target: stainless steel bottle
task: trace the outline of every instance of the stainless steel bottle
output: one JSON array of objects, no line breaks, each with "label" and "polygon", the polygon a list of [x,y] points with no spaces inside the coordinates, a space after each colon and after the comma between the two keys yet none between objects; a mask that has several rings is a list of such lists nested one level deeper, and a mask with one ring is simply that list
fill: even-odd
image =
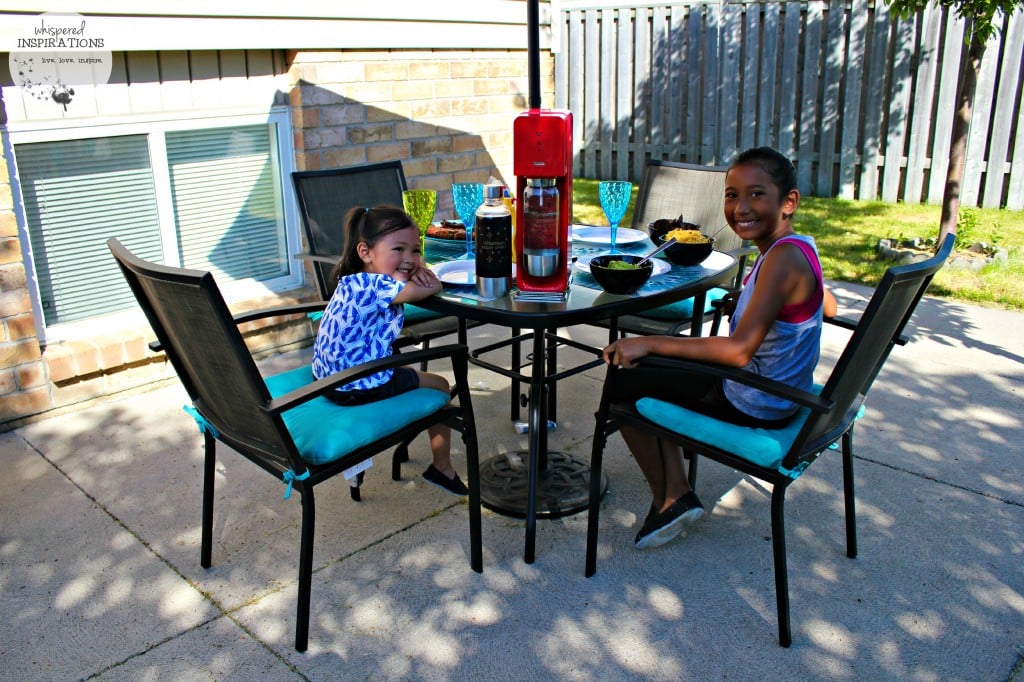
[{"label": "stainless steel bottle", "polygon": [[512,217],[504,201],[504,187],[499,184],[487,184],[485,188],[485,201],[477,211],[475,223],[476,243],[476,273],[475,280],[478,293],[482,296],[492,298],[504,296],[511,289],[512,275]]}]

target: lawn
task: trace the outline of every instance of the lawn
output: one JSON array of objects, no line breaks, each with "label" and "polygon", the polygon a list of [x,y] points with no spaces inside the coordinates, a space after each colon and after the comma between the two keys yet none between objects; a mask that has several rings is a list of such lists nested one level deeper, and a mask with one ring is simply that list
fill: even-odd
[{"label": "lawn", "polygon": [[[880,260],[874,251],[880,238],[904,239],[933,237],[937,235],[940,213],[938,206],[803,197],[794,219],[795,230],[813,236],[818,244],[825,278],[874,286],[890,263]],[[929,289],[929,294],[954,300],[1024,310],[1024,211],[970,208],[961,211],[961,226],[958,231],[961,240],[986,242],[1006,249],[1010,258],[1004,263],[992,263],[976,271],[947,267],[940,271]],[[606,224],[597,197],[597,180],[574,179],[574,222],[589,224]],[[621,224],[630,226],[632,218],[632,204]]]}]

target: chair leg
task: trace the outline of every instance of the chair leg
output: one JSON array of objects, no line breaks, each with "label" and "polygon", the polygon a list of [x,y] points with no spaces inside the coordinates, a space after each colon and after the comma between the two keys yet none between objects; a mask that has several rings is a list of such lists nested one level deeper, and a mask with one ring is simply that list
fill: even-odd
[{"label": "chair leg", "polygon": [[355,482],[350,484],[350,495],[352,500],[357,502],[361,501],[361,495],[360,488],[364,480],[364,476],[365,472],[360,472],[356,477]]},{"label": "chair leg", "polygon": [[[520,418],[520,393],[521,389],[519,380],[513,378],[511,383],[510,396],[510,419],[517,422]],[[514,373],[518,373],[521,365],[521,347],[519,342],[516,342],[511,345],[511,368]],[[514,338],[519,336],[521,329],[514,326],[511,330],[511,336]]]},{"label": "chair leg", "polygon": [[201,554],[200,563],[203,568],[210,568],[212,564],[212,537],[216,457],[216,441],[208,428],[204,433],[204,449],[205,453],[204,462],[201,543]]},{"label": "chair leg", "polygon": [[312,487],[301,490],[302,518],[300,549],[295,648],[300,652],[306,651],[308,647],[308,642],[311,592],[311,581],[314,537],[315,515],[315,502]]},{"label": "chair leg", "polygon": [[401,481],[401,465],[406,462],[410,461],[408,447],[412,439],[408,439],[395,448],[392,458],[392,480],[397,481]]},{"label": "chair leg", "polygon": [[776,484],[773,487],[771,502],[771,518],[775,581],[777,604],[777,613],[779,633],[779,644],[783,647],[789,647],[791,643],[790,609],[788,585],[788,570],[787,566],[783,510],[786,487]]},{"label": "chair leg", "polygon": [[[429,338],[422,341],[421,348],[425,350],[430,348],[430,340]],[[428,362],[423,360],[420,364],[421,371],[426,372],[428,368]]]},{"label": "chair leg", "polygon": [[603,453],[607,438],[605,430],[606,420],[606,415],[599,412],[594,434],[590,467],[590,479],[586,549],[585,562],[585,577],[591,577],[596,571],[596,560],[598,539],[600,506],[602,494],[601,487],[601,476]]},{"label": "chair leg", "polygon": [[687,477],[691,490],[695,490],[697,481],[698,471],[697,465],[699,456],[697,452],[684,450],[684,459],[688,460]]},{"label": "chair leg", "polygon": [[845,511],[847,554],[848,558],[856,558],[858,551],[857,543],[855,487],[853,464],[853,444],[852,439],[853,425],[842,435],[843,472],[844,484]]}]

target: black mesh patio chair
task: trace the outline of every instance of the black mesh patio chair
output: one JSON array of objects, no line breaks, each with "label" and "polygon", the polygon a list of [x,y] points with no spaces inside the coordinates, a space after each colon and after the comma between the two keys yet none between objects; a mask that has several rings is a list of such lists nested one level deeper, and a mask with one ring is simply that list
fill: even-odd
[{"label": "black mesh patio chair", "polygon": [[[382,163],[337,169],[292,172],[292,177],[300,210],[308,251],[297,256],[312,263],[319,292],[322,300],[329,300],[337,285],[330,281],[330,272],[338,261],[342,250],[344,217],[351,208],[357,206],[371,207],[382,204],[402,207],[402,192],[408,188],[400,160]],[[432,340],[455,332],[459,344],[466,344],[466,322],[455,317],[442,315],[411,304],[405,304],[405,325],[397,346],[420,345],[427,348]]]},{"label": "black mesh patio chair", "polygon": [[[232,317],[210,273],[152,264],[136,257],[114,238],[107,243],[192,402],[188,409],[204,434],[203,507],[200,563],[205,569],[211,566],[216,445],[218,440],[287,485],[285,499],[293,489],[300,493],[302,511],[295,646],[298,651],[306,650],[308,641],[315,516],[314,486],[362,465],[374,455],[409,439],[434,424],[443,423],[460,433],[466,449],[469,496],[470,561],[473,571],[482,571],[479,469],[477,438],[467,379],[468,348],[456,344],[416,351],[364,364],[316,382],[308,365],[263,379],[236,325],[262,315],[300,314],[315,309],[316,304],[303,304]],[[397,365],[448,358],[454,371],[456,403],[444,392],[422,388],[369,405],[342,407],[321,396],[326,392],[356,379]]]},{"label": "black mesh patio chair", "polygon": [[[714,236],[716,250],[728,253],[739,260],[738,275],[729,287],[716,287],[706,293],[703,314],[693,326],[693,298],[637,314],[618,318],[618,331],[620,335],[630,334],[645,335],[658,334],[675,335],[689,332],[695,325],[697,332],[703,322],[710,319],[712,323],[711,334],[717,334],[722,315],[718,301],[729,292],[739,292],[748,256],[756,253],[756,249],[744,243],[726,224],[723,207],[726,167],[713,167],[650,159],[647,164],[639,188],[632,221],[632,228],[647,232],[649,224],[658,219],[683,217],[686,222],[699,225],[704,234]],[[609,321],[601,321],[597,326],[608,327]]]},{"label": "black mesh patio chair", "polygon": [[772,485],[771,519],[779,642],[784,647],[791,645],[790,612],[783,507],[787,489],[819,456],[841,441],[844,485],[847,557],[857,557],[853,456],[853,426],[871,386],[893,347],[908,342],[903,332],[927,286],[951,252],[954,239],[951,234],[934,257],[922,262],[889,268],[857,322],[838,317],[826,321],[852,331],[844,351],[832,369],[824,386],[816,386],[809,394],[736,368],[655,356],[644,358],[640,365],[659,368],[666,383],[679,380],[673,371],[701,372],[738,381],[792,401],[802,407],[783,429],[771,430],[734,425],[655,398],[644,397],[633,403],[616,400],[616,377],[619,370],[610,366],[596,419],[591,462],[591,484],[585,570],[587,577],[595,574],[601,497],[600,483],[603,452],[608,436],[627,425],[680,445],[689,462],[688,479],[695,488],[698,456],[706,457]]}]

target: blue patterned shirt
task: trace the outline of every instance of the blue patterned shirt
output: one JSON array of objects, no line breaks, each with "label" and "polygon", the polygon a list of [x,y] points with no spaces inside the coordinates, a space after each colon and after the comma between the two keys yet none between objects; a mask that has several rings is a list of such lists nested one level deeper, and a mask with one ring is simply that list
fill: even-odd
[{"label": "blue patterned shirt", "polygon": [[[388,275],[363,272],[342,277],[321,319],[313,353],[312,370],[315,377],[319,379],[356,365],[391,356],[392,344],[401,332],[404,320],[403,305],[391,303],[406,284]],[[384,384],[391,378],[393,370],[386,370],[342,386],[337,390],[369,389]]]}]

